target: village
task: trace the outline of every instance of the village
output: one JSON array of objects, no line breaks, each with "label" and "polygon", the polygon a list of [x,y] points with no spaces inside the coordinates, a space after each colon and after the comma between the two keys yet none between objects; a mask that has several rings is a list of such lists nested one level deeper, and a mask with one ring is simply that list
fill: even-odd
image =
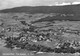
[{"label": "village", "polygon": [[[75,37],[80,36],[80,30],[72,29],[71,29],[68,27],[59,27],[56,25],[55,27],[55,25],[44,27],[46,26],[42,27],[38,27],[27,24],[28,25],[27,28],[22,27],[24,28],[10,27],[6,28],[1,31],[0,38],[5,40],[6,46],[4,46],[9,48],[16,49],[25,49],[35,51],[37,51],[37,52],[41,50],[42,51],[45,52],[54,52],[54,51],[58,53],[62,52],[66,52],[65,53],[69,51],[70,50],[66,51],[60,51],[63,49],[65,50],[69,48],[72,50],[69,52],[75,53],[76,51],[74,50],[80,47],[80,42],[78,41],[74,41],[76,40],[72,37],[68,37],[71,35],[75,35]],[[57,46],[53,48],[51,47],[53,46],[48,47],[47,45],[46,47],[44,43],[41,44],[39,43],[41,42],[45,42],[45,43],[50,42],[48,43],[54,42],[55,40],[57,43],[53,44]],[[69,38],[73,38],[73,41],[69,42],[68,38],[71,39]],[[42,49],[38,49],[38,51],[37,48],[42,48]],[[80,52],[80,50],[77,51]],[[43,49],[44,47],[44,50],[42,50]]]}]

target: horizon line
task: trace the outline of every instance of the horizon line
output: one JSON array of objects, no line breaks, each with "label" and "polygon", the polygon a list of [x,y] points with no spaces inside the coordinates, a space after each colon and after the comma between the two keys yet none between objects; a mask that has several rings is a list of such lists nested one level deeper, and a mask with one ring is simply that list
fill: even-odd
[{"label": "horizon line", "polygon": [[[65,5],[60,4],[50,5],[39,5],[33,6],[35,5],[31,6],[33,5],[28,5],[28,7],[35,7],[46,6],[63,6],[74,5],[79,5],[80,3],[78,4],[74,4],[72,3],[68,4],[70,3],[66,4],[62,3]],[[10,9],[18,7],[25,7],[23,5],[21,6],[16,6],[9,8],[0,9],[1,10]],[[26,4],[25,6],[27,6]]]}]

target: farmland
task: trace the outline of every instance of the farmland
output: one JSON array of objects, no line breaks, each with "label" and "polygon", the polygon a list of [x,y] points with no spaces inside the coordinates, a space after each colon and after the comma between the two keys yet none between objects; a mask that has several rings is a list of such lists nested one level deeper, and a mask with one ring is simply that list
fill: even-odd
[{"label": "farmland", "polygon": [[5,56],[3,55],[14,56],[12,55],[17,56],[21,55],[24,56],[79,56],[80,54],[80,12],[79,8],[80,10],[80,5],[70,5],[68,6],[45,6],[29,7],[27,6],[17,7],[9,9],[0,10],[0,55]]},{"label": "farmland", "polygon": [[[10,52],[15,53],[13,52],[19,53],[21,52],[22,54],[24,49],[25,50],[24,54],[26,51],[27,55],[29,55],[30,56],[34,54],[34,56],[41,56],[45,55],[44,56],[48,55],[48,56],[50,55],[51,56],[55,55],[53,56],[67,55],[67,54],[71,56],[71,55],[73,56],[75,53],[80,52],[80,21],[76,21],[72,20],[74,21],[64,20],[63,19],[61,20],[56,19],[58,20],[53,19],[56,18],[58,16],[62,17],[66,17],[70,16],[71,17],[75,15],[73,14],[69,14],[65,15],[67,14],[53,13],[45,14],[41,13],[37,14],[33,14],[19,13],[1,13],[0,16],[0,41],[1,39],[0,44],[1,47],[0,48],[4,53],[6,52]],[[49,17],[52,17],[50,21],[49,22]],[[40,54],[39,52],[44,52]],[[63,53],[65,54],[62,54]]]}]

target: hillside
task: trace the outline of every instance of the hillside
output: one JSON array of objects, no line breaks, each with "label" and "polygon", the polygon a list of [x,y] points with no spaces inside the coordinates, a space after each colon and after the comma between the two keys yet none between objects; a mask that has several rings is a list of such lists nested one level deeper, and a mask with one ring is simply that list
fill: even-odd
[{"label": "hillside", "polygon": [[37,6],[33,7],[27,6],[17,7],[9,9],[0,10],[0,13],[15,13],[15,12],[19,13],[23,12],[31,14],[38,13],[61,13],[70,14],[74,13],[79,14],[80,12],[80,5],[79,4],[77,5],[73,5],[59,6]]},{"label": "hillside", "polygon": [[[76,53],[79,53],[80,55],[80,5],[69,5],[65,6],[44,6],[28,7],[30,6],[17,7],[10,9],[0,10],[0,53],[2,55],[1,53],[21,53],[25,56],[54,56],[75,56]],[[26,55],[23,54],[26,53]],[[78,54],[77,56],[79,56]]]}]

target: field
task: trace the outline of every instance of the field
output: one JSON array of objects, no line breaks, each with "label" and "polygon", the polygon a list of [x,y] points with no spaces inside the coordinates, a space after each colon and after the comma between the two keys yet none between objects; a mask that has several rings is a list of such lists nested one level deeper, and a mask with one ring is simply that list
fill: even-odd
[{"label": "field", "polygon": [[[59,19],[55,20],[55,18],[59,16],[60,17],[62,18],[63,17],[67,18],[68,16],[72,16],[71,17],[75,15],[73,14],[66,14],[68,15],[64,14],[56,13],[44,14],[40,13],[39,15],[39,13],[35,14],[17,13],[1,13],[0,16],[0,53],[2,56],[6,53],[10,54],[11,53],[12,53],[16,56],[22,55],[25,56],[79,56],[80,54],[79,55],[75,53],[79,53],[78,52],[80,53],[80,21],[76,21],[62,20],[64,19],[58,20]],[[39,52],[43,52],[44,53],[39,53]],[[67,49],[70,48],[70,50]],[[51,17],[53,18],[50,18]],[[68,51],[65,51],[66,50]],[[17,53],[19,54],[16,54]],[[12,55],[13,56],[12,54],[10,56]]]}]

